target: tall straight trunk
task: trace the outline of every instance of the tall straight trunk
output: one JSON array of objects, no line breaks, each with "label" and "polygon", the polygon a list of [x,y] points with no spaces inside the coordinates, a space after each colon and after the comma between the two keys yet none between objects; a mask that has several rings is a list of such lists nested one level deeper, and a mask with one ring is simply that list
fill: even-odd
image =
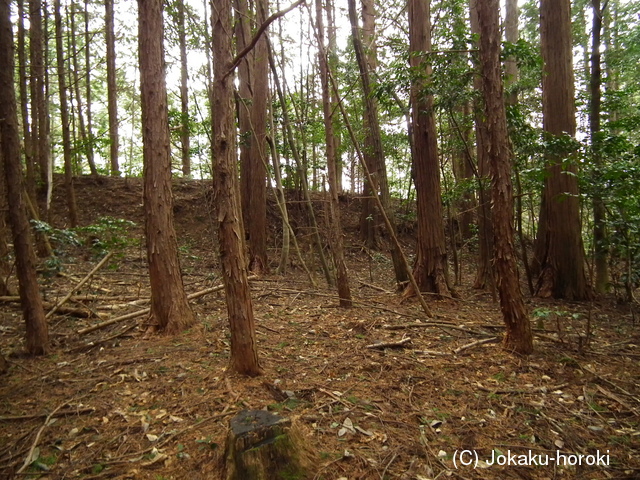
[{"label": "tall straight trunk", "polygon": [[[518,19],[519,15],[518,10],[518,0],[507,0],[506,5],[505,28],[505,40],[512,44],[516,44],[519,38]],[[516,58],[510,55],[505,61],[505,85],[510,88],[517,82],[519,73]],[[518,100],[518,96],[516,91],[512,89],[506,96],[508,105],[516,105]]]},{"label": "tall straight trunk", "polygon": [[110,174],[113,176],[120,176],[119,159],[119,135],[118,131],[119,125],[117,99],[117,81],[116,62],[115,43],[114,20],[114,0],[105,0],[105,32],[106,52],[107,74],[107,88],[109,127],[110,150]]},{"label": "tall straight trunk", "polygon": [[[337,28],[336,21],[335,0],[325,0],[325,8],[327,19],[327,45],[328,65],[330,71],[337,71],[339,64],[339,54],[337,44]],[[342,144],[341,130],[342,131],[340,119],[338,115],[333,115],[334,147],[335,151],[339,152]],[[342,179],[343,173],[343,161],[337,152],[336,162],[336,188],[339,195],[343,192],[343,183]],[[331,109],[334,113],[338,108],[338,95],[330,88]]]},{"label": "tall straight trunk", "polygon": [[3,163],[9,210],[9,219],[11,226],[22,310],[26,326],[26,346],[27,352],[34,355],[45,354],[48,350],[48,329],[44,314],[42,300],[36,274],[36,260],[32,245],[29,221],[26,213],[25,196],[20,155],[19,129],[14,81],[14,57],[10,2],[3,0],[0,4],[0,66],[0,104],[0,159]]},{"label": "tall straight trunk", "polygon": [[29,10],[30,34],[29,38],[30,52],[30,64],[32,112],[32,144],[34,157],[39,171],[40,191],[48,191],[50,154],[49,149],[47,121],[48,113],[48,103],[46,99],[45,72],[44,41],[41,2],[37,0],[29,0]]},{"label": "tall straight trunk", "polygon": [[[249,211],[251,207],[250,199],[251,195],[251,174],[250,145],[252,140],[251,125],[251,106],[253,99],[252,83],[253,73],[253,58],[254,52],[250,51],[241,61],[237,68],[237,84],[236,101],[239,135],[240,187],[241,194],[240,198],[243,222],[243,231],[245,235],[248,228]],[[238,52],[243,50],[251,40],[251,19],[248,0],[233,0],[235,9],[237,13],[234,24],[236,49]]]},{"label": "tall straight trunk", "polygon": [[[495,289],[494,274],[492,266],[493,244],[493,231],[492,227],[489,182],[490,169],[488,160],[487,139],[489,134],[481,106],[477,102],[474,106],[478,179],[478,196],[479,200],[478,221],[479,257],[478,256],[476,277],[474,283],[474,288],[481,289],[490,287],[495,298]],[[471,34],[479,35],[479,28],[477,14],[477,5],[480,0],[470,0],[470,18]],[[474,90],[481,91],[481,78],[477,74],[474,78]]]},{"label": "tall straight trunk", "polygon": [[[381,167],[384,163],[379,125],[377,117],[377,100],[371,96],[370,80],[370,72],[375,75],[375,70],[377,62],[377,54],[375,40],[375,15],[373,2],[369,0],[362,0],[362,12],[363,28],[359,29],[355,0],[349,0],[348,4],[353,43],[360,74],[363,91],[363,101],[365,113],[363,120],[363,127],[365,135],[363,153],[365,162],[375,181],[381,184]],[[362,205],[360,217],[360,238],[368,248],[376,248],[378,244],[378,236],[380,224],[379,214],[376,210],[374,196],[379,194],[378,189],[369,184],[365,175],[363,179]]]},{"label": "tall straight trunk", "polygon": [[[430,23],[430,0],[408,0],[410,65],[415,73],[411,86],[412,123],[414,148],[412,153],[417,199],[417,218],[418,224],[417,253],[413,273],[420,291],[430,292],[448,295],[447,265],[440,180],[440,168],[435,120],[433,109],[433,97],[425,92],[426,80],[431,74],[431,67],[425,57],[431,50]],[[413,287],[409,286],[405,294],[413,294]]]},{"label": "tall straight trunk", "polygon": [[[593,17],[592,32],[590,89],[590,131],[593,159],[596,172],[602,167],[602,157],[600,153],[601,107],[601,87],[602,83],[601,60],[601,39],[603,12],[600,0],[592,0]],[[595,278],[594,287],[596,292],[601,294],[606,292],[609,279],[608,262],[608,254],[606,224],[606,208],[600,193],[597,188],[593,198],[594,236],[594,254]]]},{"label": "tall straight trunk", "polygon": [[94,150],[93,125],[92,122],[92,97],[91,74],[92,67],[91,56],[91,35],[89,27],[89,15],[88,10],[89,0],[85,0],[84,5],[84,39],[86,78],[86,111],[87,119],[86,128],[87,136],[87,157],[90,167],[92,164],[95,169]]},{"label": "tall straight trunk", "polygon": [[143,193],[147,250],[151,291],[151,313],[161,329],[171,333],[182,331],[195,323],[195,318],[187,299],[183,284],[179,261],[177,241],[173,221],[173,205],[171,187],[171,158],[163,43],[163,0],[138,0],[139,32],[139,61],[141,86],[142,127],[144,174],[144,189]]},{"label": "tall straight trunk", "polygon": [[25,179],[27,192],[32,200],[36,202],[36,166],[34,165],[33,146],[32,148],[33,141],[30,123],[34,119],[29,117],[29,104],[26,43],[26,32],[24,24],[25,9],[24,8],[24,0],[18,0],[18,66],[20,101],[20,107],[22,126],[26,177]]},{"label": "tall straight trunk", "polygon": [[[590,295],[586,277],[584,250],[581,233],[579,198],[576,161],[572,159],[576,153],[570,150],[565,152],[556,152],[547,154],[546,176],[543,193],[541,220],[538,239],[541,269],[537,287],[537,295],[544,297],[563,298],[574,300],[588,299]],[[576,130],[574,83],[571,35],[571,15],[570,0],[541,0],[540,9],[542,55],[544,65],[542,83],[543,127],[546,135],[552,139],[564,135],[574,138]]]},{"label": "tall straight trunk", "polygon": [[70,227],[75,228],[78,224],[78,216],[75,195],[72,160],[71,136],[69,110],[69,106],[67,96],[66,73],[64,53],[63,38],[62,18],[60,10],[60,0],[55,0],[54,5],[55,27],[57,67],[60,107],[60,111],[62,127],[63,145],[64,169],[64,179],[69,220]]},{"label": "tall straight trunk", "polygon": [[[259,273],[269,271],[267,252],[266,178],[266,167],[268,159],[266,139],[268,86],[268,46],[265,32],[260,38],[253,49],[253,79],[252,84],[253,96],[251,106],[251,118],[250,163],[250,189],[248,226],[249,270]],[[268,0],[256,0],[255,4],[257,25],[262,25],[267,18],[269,6]]]},{"label": "tall straight trunk", "polygon": [[183,1],[177,1],[178,26],[180,57],[181,80],[180,87],[181,109],[181,149],[182,171],[184,177],[190,177],[191,173],[190,144],[190,129],[188,87],[188,72],[186,32],[185,11]]},{"label": "tall straight trunk", "polygon": [[212,150],[215,205],[217,209],[219,248],[231,335],[231,352],[230,365],[233,370],[239,373],[252,376],[261,374],[257,350],[254,316],[244,253],[244,236],[242,223],[237,175],[236,136],[233,102],[233,72],[229,70],[232,60],[232,37],[228,33],[232,31],[231,0],[212,0],[212,40],[213,50],[212,127],[214,134]]},{"label": "tall straight trunk", "polygon": [[10,293],[7,283],[12,267],[9,261],[9,244],[10,230],[7,213],[8,211],[6,182],[4,164],[0,155],[0,296],[8,296]]},{"label": "tall straight trunk", "polygon": [[514,243],[513,214],[513,190],[511,180],[511,163],[501,71],[500,54],[499,0],[484,0],[477,3],[477,12],[480,30],[480,53],[482,85],[487,126],[492,186],[492,213],[494,240],[494,265],[496,273],[501,309],[506,328],[503,344],[504,348],[519,354],[529,354],[533,352],[533,338],[530,324],[520,288],[517,267],[517,259]]},{"label": "tall straight trunk", "polygon": [[[513,164],[516,185],[516,199],[515,204],[517,230],[521,251],[522,260],[525,272],[530,294],[533,295],[534,291],[532,275],[523,228],[523,221],[522,217],[523,213],[522,190],[518,165]],[[519,72],[515,56],[509,56],[505,62],[505,87],[509,90],[506,96],[506,101],[507,105],[513,108],[517,106],[518,102],[518,94],[517,90],[514,86],[518,80]],[[507,42],[514,44],[518,42],[519,36],[518,21],[519,15],[518,0],[508,0],[506,6],[505,29],[505,38]]]},{"label": "tall straight trunk", "polygon": [[316,0],[316,12],[317,32],[319,48],[319,63],[321,83],[324,124],[329,190],[329,220],[330,224],[329,231],[330,240],[336,272],[337,287],[340,306],[347,308],[352,306],[352,302],[348,275],[344,255],[344,251],[337,185],[337,161],[335,147],[329,86],[329,69],[324,40],[325,34],[322,7],[322,0]]},{"label": "tall straight trunk", "polygon": [[[395,221],[395,213],[392,209],[380,127],[378,115],[378,106],[372,94],[370,75],[375,73],[376,62],[375,45],[375,16],[373,10],[373,2],[368,0],[363,3],[363,12],[364,24],[362,39],[358,25],[355,0],[348,0],[349,14],[352,31],[352,39],[359,68],[362,87],[365,112],[365,148],[364,159],[368,169],[371,174],[374,185],[368,185],[370,193],[365,192],[365,197],[378,194],[394,234],[396,230]],[[392,257],[397,284],[401,284],[408,281],[408,275],[398,243],[392,242]],[[375,232],[377,226],[366,217],[364,221],[366,226]],[[363,41],[369,47],[367,52],[363,45]],[[361,219],[361,229],[363,224]]]},{"label": "tall straight trunk", "polygon": [[[97,171],[93,156],[90,152],[89,148],[90,139],[88,138],[85,117],[83,111],[83,101],[81,93],[80,66],[78,56],[76,25],[76,15],[80,13],[77,7],[77,3],[73,2],[71,8],[71,59],[73,63],[72,75],[77,107],[77,116],[78,120],[80,137],[91,175],[97,176]],[[87,62],[86,68],[87,82],[88,80],[90,66]],[[89,49],[89,45],[85,44],[84,48]]]}]

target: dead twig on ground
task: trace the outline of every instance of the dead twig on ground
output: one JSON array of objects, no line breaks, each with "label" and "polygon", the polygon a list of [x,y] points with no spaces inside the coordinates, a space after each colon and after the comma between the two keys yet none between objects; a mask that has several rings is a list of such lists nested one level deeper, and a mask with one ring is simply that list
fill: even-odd
[{"label": "dead twig on ground", "polygon": [[123,328],[120,332],[105,338],[76,347],[66,351],[65,353],[78,353],[90,349],[107,342],[122,336],[133,329],[138,325],[133,324]]},{"label": "dead twig on ground", "polygon": [[489,343],[496,343],[500,340],[499,339],[498,337],[490,337],[492,338],[488,338],[476,341],[462,346],[454,350],[454,354],[458,354],[465,350],[469,349],[476,346]]},{"label": "dead twig on ground", "polygon": [[[146,308],[141,310],[120,316],[86,328],[78,330],[76,334],[83,335],[105,327],[122,321],[142,316],[149,313],[152,309]],[[195,299],[214,292],[219,291],[224,289],[224,285],[220,285],[208,288],[188,295],[186,299],[190,300]],[[252,280],[256,278],[256,276],[249,276],[247,280]]]},{"label": "dead twig on ground", "polygon": [[480,332],[463,327],[457,326],[449,323],[443,322],[417,322],[417,323],[394,325],[386,324],[381,327],[389,330],[397,330],[411,328],[415,328],[436,327],[444,329],[451,329],[456,330],[475,335],[490,335],[484,332]]},{"label": "dead twig on ground", "polygon": [[43,424],[38,431],[29,451],[22,466],[18,470],[15,474],[21,474],[35,459],[32,458],[35,450],[40,440],[40,438],[44,430],[48,425],[50,421],[56,413],[70,402],[66,401],[61,404],[48,415],[47,416]]},{"label": "dead twig on ground", "polygon": [[95,408],[89,407],[80,408],[55,411],[49,414],[44,413],[38,414],[19,415],[13,416],[0,416],[0,422],[5,421],[17,421],[40,418],[47,418],[45,417],[53,418],[60,417],[68,415],[79,415],[83,414],[92,413],[95,411]]},{"label": "dead twig on ground", "polygon": [[393,294],[393,292],[391,292],[381,287],[368,283],[365,282],[361,280],[358,280],[359,283],[364,286],[387,294]]},{"label": "dead twig on ground", "polygon": [[45,318],[50,318],[58,309],[60,307],[70,299],[72,295],[84,285],[113,255],[113,252],[109,252],[102,259],[80,282],[76,284],[66,296],[61,300],[46,314]]},{"label": "dead twig on ground", "polygon": [[413,340],[410,337],[406,337],[398,341],[379,342],[365,346],[367,347],[364,348],[371,349],[398,348],[403,348]]}]

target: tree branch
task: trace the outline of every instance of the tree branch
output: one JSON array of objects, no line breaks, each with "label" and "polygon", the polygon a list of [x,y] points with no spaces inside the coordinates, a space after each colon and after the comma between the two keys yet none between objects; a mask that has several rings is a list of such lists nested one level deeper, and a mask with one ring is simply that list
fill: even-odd
[{"label": "tree branch", "polygon": [[277,12],[268,17],[262,25],[258,29],[249,44],[240,52],[236,56],[233,60],[227,72],[224,76],[224,79],[232,73],[246,55],[253,49],[260,38],[273,21],[285,15],[300,5],[305,3],[307,0],[297,0],[295,3],[283,10]]}]

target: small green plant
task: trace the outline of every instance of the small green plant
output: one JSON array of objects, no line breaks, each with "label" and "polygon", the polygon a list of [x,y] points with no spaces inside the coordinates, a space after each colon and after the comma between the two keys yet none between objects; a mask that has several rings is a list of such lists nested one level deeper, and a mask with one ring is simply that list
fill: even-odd
[{"label": "small green plant", "polygon": [[492,376],[492,378],[499,382],[504,382],[506,379],[504,372],[498,372]]},{"label": "small green plant", "polygon": [[607,411],[607,408],[601,405],[594,401],[590,401],[592,402],[588,402],[589,407],[594,411],[597,412],[603,412]]},{"label": "small green plant", "polygon": [[75,231],[83,236],[97,254],[103,255],[108,251],[113,251],[120,252],[130,246],[136,246],[137,240],[129,236],[130,230],[136,226],[133,221],[106,216],[100,218],[93,224],[83,227],[76,228]]},{"label": "small green plant", "polygon": [[559,362],[564,365],[571,367],[579,367],[579,364],[574,358],[566,356],[561,358],[560,358]]}]

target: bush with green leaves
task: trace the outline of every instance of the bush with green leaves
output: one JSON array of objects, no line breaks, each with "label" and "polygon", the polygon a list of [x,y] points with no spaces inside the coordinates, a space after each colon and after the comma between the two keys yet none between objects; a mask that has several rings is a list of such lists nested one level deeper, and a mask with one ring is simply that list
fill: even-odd
[{"label": "bush with green leaves", "polygon": [[45,222],[37,220],[32,221],[35,230],[47,236],[53,247],[55,256],[65,256],[70,248],[84,245],[89,246],[97,256],[102,256],[108,252],[121,252],[128,247],[136,245],[138,240],[130,235],[130,230],[137,225],[132,221],[105,216],[100,218],[91,225],[69,229],[58,229]]}]

